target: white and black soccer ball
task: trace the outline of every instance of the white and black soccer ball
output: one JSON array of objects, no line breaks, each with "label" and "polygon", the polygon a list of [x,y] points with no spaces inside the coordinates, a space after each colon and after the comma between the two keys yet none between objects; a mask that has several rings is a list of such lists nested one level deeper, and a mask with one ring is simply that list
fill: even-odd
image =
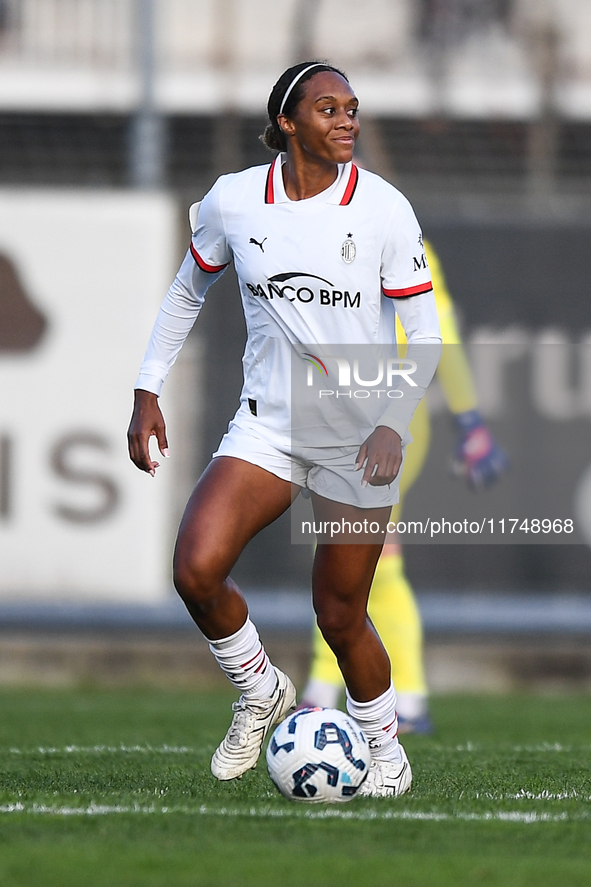
[{"label": "white and black soccer ball", "polygon": [[310,708],[297,711],[281,723],[275,730],[268,745],[266,757],[270,777],[281,794],[291,800],[316,803],[330,803],[350,801],[367,777],[370,764],[370,753],[368,741],[355,721],[342,711],[322,708]]}]

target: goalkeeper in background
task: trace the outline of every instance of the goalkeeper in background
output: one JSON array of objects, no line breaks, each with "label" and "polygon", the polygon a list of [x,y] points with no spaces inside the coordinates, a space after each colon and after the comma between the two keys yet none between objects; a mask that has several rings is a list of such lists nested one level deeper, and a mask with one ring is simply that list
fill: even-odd
[{"label": "goalkeeper in background", "polygon": [[[368,613],[390,657],[393,682],[397,689],[399,732],[430,733],[432,728],[428,710],[428,693],[424,673],[422,628],[420,615],[411,587],[405,574],[401,545],[394,541],[387,541],[383,548],[370,591]],[[437,374],[448,407],[457,426],[459,436],[452,463],[454,473],[464,478],[474,490],[494,483],[508,468],[507,457],[494,440],[477,409],[477,398],[468,360],[461,342],[454,309],[437,256],[426,241],[425,250],[430,268],[443,342],[444,346]],[[342,677],[334,655],[315,625],[313,639],[313,652],[309,678],[299,707],[313,706],[336,707],[343,688]],[[391,521],[399,521],[405,495],[419,475],[427,455],[430,442],[430,421],[427,401],[423,398],[409,427],[414,442],[408,446],[400,482],[400,501],[392,510]],[[397,342],[405,344],[404,334],[397,320]]]}]

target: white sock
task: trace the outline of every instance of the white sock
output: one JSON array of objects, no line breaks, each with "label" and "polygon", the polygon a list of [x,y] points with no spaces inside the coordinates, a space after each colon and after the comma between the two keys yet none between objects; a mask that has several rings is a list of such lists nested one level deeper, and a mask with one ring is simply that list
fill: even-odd
[{"label": "white sock", "polygon": [[216,660],[228,678],[247,698],[266,699],[271,697],[277,684],[277,678],[254,625],[247,616],[245,624],[234,634],[226,638],[210,641],[209,646]]},{"label": "white sock", "polygon": [[336,708],[342,690],[341,686],[314,679],[310,679],[307,684],[301,698],[303,703],[325,708]]},{"label": "white sock", "polygon": [[405,693],[399,692],[397,695],[397,712],[400,717],[409,720],[416,720],[427,713],[428,706],[426,694],[418,693]]},{"label": "white sock", "polygon": [[392,682],[387,691],[375,699],[367,702],[358,702],[352,699],[347,689],[347,711],[357,722],[367,737],[373,758],[385,761],[397,761],[401,760],[400,746],[397,738],[398,728],[398,721],[396,711],[396,694]]}]

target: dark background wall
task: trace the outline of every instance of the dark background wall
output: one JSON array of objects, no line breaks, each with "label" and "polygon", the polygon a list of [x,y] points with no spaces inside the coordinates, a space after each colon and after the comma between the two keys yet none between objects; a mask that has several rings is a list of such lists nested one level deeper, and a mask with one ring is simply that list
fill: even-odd
[{"label": "dark background wall", "polygon": [[[485,325],[502,330],[516,323],[534,335],[546,327],[559,328],[575,342],[591,327],[591,226],[576,222],[543,222],[533,218],[473,222],[422,218],[424,231],[436,248],[463,321],[464,334],[468,339],[475,328]],[[404,546],[409,578],[420,588],[475,588],[525,591],[589,589],[591,573],[591,550],[585,545],[411,545]],[[245,335],[240,299],[233,271],[229,270],[210,292],[197,332],[205,344],[208,399],[204,426],[205,454],[214,451],[237,405],[241,382],[241,348]],[[305,546],[291,545],[289,518],[285,516],[253,542],[237,567],[236,576],[244,585],[301,586],[309,581],[311,553]],[[452,450],[451,420],[442,415],[435,424],[449,439]],[[569,430],[583,440],[591,430],[589,422],[581,421]],[[514,483],[510,476],[501,483]]]}]

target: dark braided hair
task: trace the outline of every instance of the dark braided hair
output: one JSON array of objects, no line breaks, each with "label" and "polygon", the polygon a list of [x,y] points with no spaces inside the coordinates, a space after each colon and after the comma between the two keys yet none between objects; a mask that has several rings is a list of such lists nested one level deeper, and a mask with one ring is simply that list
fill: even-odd
[{"label": "dark braided hair", "polygon": [[274,151],[287,151],[287,140],[277,121],[283,99],[292,82],[297,75],[307,67],[315,65],[312,69],[302,76],[300,80],[296,83],[289,95],[282,113],[288,117],[292,116],[304,95],[303,85],[315,75],[324,71],[336,73],[349,82],[347,76],[339,69],[325,62],[306,61],[297,64],[287,69],[281,76],[274,86],[270,94],[267,106],[269,122],[260,138],[264,145]]}]

